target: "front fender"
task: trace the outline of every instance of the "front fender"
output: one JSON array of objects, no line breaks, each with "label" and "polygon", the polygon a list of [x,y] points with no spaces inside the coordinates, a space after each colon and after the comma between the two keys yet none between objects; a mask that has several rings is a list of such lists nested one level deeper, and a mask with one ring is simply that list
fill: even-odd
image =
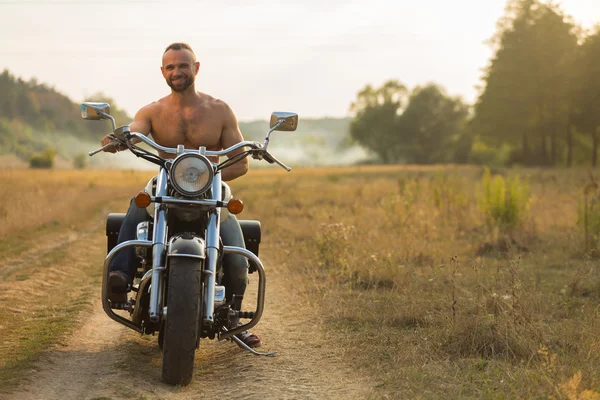
[{"label": "front fender", "polygon": [[206,257],[206,245],[204,239],[188,234],[175,235],[170,239],[168,249],[167,258],[180,257],[190,258],[204,260]]}]

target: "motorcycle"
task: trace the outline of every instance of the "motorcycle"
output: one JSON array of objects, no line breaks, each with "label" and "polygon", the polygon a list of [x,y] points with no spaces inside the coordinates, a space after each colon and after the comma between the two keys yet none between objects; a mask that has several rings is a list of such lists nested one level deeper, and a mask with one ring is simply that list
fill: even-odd
[{"label": "motorcycle", "polygon": [[[162,380],[167,384],[186,385],[192,381],[195,353],[202,339],[229,339],[256,355],[272,355],[276,352],[260,353],[245,345],[236,335],[255,326],[262,316],[265,301],[266,277],[264,266],[258,256],[261,233],[260,221],[240,221],[246,248],[222,245],[219,235],[220,223],[226,213],[239,214],[243,209],[242,201],[232,197],[229,188],[221,178],[221,171],[248,156],[279,165],[288,171],[292,169],[279,161],[267,149],[272,131],[294,131],[298,123],[298,114],[285,112],[273,112],[270,118],[270,128],[263,143],[252,141],[243,141],[221,151],[210,151],[205,148],[187,149],[182,145],[172,148],[160,146],[145,135],[130,131],[129,126],[117,127],[108,103],[86,102],[81,105],[81,117],[87,120],[111,120],[113,131],[109,136],[112,142],[88,154],[92,156],[108,147],[117,145],[127,149],[135,155],[158,166],[158,173],[134,199],[136,205],[147,210],[150,218],[137,226],[137,239],[117,244],[117,238],[125,214],[113,213],[108,215],[106,224],[107,248],[102,281],[102,303],[105,313],[113,320],[142,334],[153,335],[158,331],[158,341],[162,351]],[[255,311],[238,311],[241,298],[234,296],[231,301],[226,301],[226,288],[220,284],[223,273],[222,256],[229,253],[243,255],[249,261],[249,273],[258,272],[258,284]],[[135,279],[128,292],[133,296],[123,303],[112,302],[109,298],[109,265],[117,253],[133,246],[139,263]],[[165,159],[131,142],[134,137],[158,151],[174,155],[174,159]],[[222,157],[240,149],[244,150],[222,162],[212,162],[208,156]],[[250,320],[240,325],[232,321]]]}]

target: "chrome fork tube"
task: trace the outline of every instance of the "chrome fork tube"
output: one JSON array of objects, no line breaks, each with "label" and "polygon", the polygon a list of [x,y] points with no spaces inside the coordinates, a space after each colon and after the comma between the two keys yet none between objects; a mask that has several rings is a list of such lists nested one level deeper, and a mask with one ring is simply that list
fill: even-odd
[{"label": "chrome fork tube", "polygon": [[[214,207],[210,212],[207,228],[206,237],[206,246],[207,250],[205,264],[205,268],[203,272],[205,276],[204,283],[204,324],[211,325],[214,323],[214,306],[215,284],[217,265],[219,254],[219,239],[220,235],[219,231],[220,223],[220,207]],[[213,199],[220,200],[222,194],[221,173],[216,173],[212,183],[212,189]]]},{"label": "chrome fork tube", "polygon": [[[166,206],[162,204],[157,204],[155,210],[153,236],[152,267],[152,277],[150,294],[149,311],[150,322],[159,322],[162,310],[163,292],[164,282],[166,239],[167,239]],[[156,197],[167,195],[167,183],[168,181],[166,169],[161,168],[157,177],[156,190]]]}]

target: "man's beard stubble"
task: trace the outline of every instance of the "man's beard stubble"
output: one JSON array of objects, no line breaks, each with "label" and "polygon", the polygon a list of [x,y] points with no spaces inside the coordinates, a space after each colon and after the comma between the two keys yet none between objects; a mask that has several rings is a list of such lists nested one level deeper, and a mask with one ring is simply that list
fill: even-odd
[{"label": "man's beard stubble", "polygon": [[189,88],[194,82],[194,76],[190,75],[186,77],[185,77],[181,86],[177,87],[175,86],[171,80],[167,79],[166,81],[168,85],[173,91],[178,92],[182,92]]}]

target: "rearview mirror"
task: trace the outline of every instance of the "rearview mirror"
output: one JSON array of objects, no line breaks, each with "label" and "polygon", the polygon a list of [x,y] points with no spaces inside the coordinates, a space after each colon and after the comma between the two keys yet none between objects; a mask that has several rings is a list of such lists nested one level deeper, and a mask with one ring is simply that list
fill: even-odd
[{"label": "rearview mirror", "polygon": [[286,112],[272,112],[270,120],[270,128],[276,127],[275,130],[282,131],[295,131],[297,127],[298,123],[298,116],[296,113]]},{"label": "rearview mirror", "polygon": [[108,103],[92,102],[85,102],[81,104],[81,118],[88,120],[99,120],[110,119],[110,106]]}]

